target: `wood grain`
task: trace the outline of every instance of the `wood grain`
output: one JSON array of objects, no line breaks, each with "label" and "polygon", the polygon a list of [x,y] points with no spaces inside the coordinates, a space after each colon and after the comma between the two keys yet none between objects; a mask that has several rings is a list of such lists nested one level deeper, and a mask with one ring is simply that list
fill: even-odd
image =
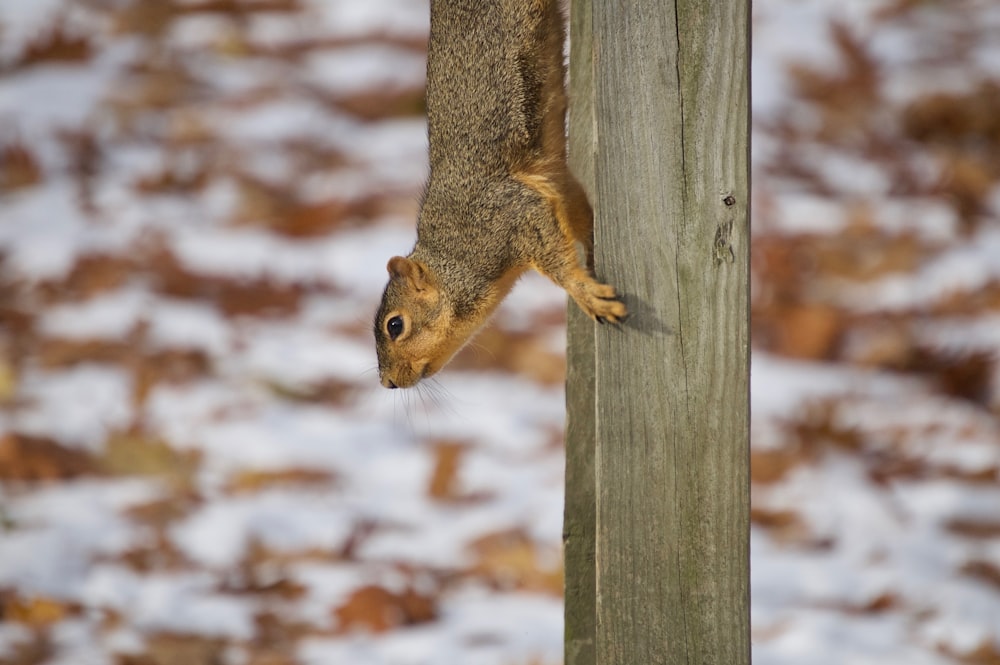
[{"label": "wood grain", "polygon": [[596,464],[596,664],[605,665],[696,663],[738,665],[749,664],[749,476],[748,188],[749,4],[743,0],[596,2],[593,7],[597,276],[622,291],[632,316],[623,328],[600,327],[595,339]]},{"label": "wood grain", "polygon": [[[564,665],[596,665],[596,605],[595,536],[596,524],[595,469],[595,431],[594,356],[595,324],[569,299],[567,329],[567,365],[566,480],[563,536],[565,620]],[[571,169],[594,201],[594,103],[591,4],[590,0],[574,0],[571,5],[570,30],[569,156]]]}]

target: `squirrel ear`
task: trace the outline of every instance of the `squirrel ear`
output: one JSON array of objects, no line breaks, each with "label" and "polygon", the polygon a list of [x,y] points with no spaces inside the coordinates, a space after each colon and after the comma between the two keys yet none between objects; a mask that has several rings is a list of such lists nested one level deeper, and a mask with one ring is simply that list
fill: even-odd
[{"label": "squirrel ear", "polygon": [[415,290],[421,291],[429,286],[428,281],[427,269],[424,265],[417,261],[398,256],[393,256],[386,265],[391,278],[405,278]]},{"label": "squirrel ear", "polygon": [[394,256],[388,261],[387,270],[391,278],[403,277],[409,272],[409,260],[400,256]]}]

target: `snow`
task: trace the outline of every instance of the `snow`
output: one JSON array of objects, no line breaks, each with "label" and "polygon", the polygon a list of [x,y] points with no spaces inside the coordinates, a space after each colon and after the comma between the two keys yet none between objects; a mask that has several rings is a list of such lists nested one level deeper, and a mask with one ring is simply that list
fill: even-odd
[{"label": "snow", "polygon": [[214,591],[217,581],[214,576],[204,573],[161,574],[140,576],[126,569],[104,565],[93,568],[86,584],[85,595],[91,602],[129,614],[138,628],[184,632],[213,636],[228,636],[240,639],[249,639],[253,634],[252,619],[253,607],[235,598],[225,596]]},{"label": "snow", "polygon": [[959,248],[955,248],[926,263],[915,273],[887,275],[876,283],[845,289],[844,301],[851,303],[861,311],[888,311],[913,309],[946,299],[958,293],[974,291],[1000,278],[1000,265],[995,258],[1000,255],[1000,230],[987,229],[977,233],[972,241]]},{"label": "snow", "polygon": [[4,215],[6,223],[0,226],[0,245],[11,253],[12,269],[22,274],[30,275],[37,279],[62,275],[70,269],[81,244],[93,245],[94,237],[86,232],[86,223],[73,201],[73,194],[69,186],[48,189],[43,192],[28,192],[17,194],[5,203]]},{"label": "snow", "polygon": [[524,594],[512,594],[510,598],[499,600],[477,589],[469,589],[448,601],[443,609],[441,620],[435,625],[397,630],[378,640],[369,640],[360,635],[338,640],[308,639],[297,654],[305,665],[339,662],[351,662],[375,665],[416,665],[429,662],[460,662],[472,665],[501,665],[540,657],[545,662],[557,662],[561,655],[560,643],[549,638],[553,630],[561,635],[562,613],[561,603]]},{"label": "snow", "polygon": [[217,230],[192,228],[175,232],[171,240],[171,249],[180,259],[183,265],[198,273],[246,280],[267,277],[290,283],[318,280],[329,282],[370,298],[376,289],[380,292],[384,286],[387,257],[395,253],[407,253],[412,245],[412,231],[378,228],[347,231],[334,238],[302,241],[277,239],[263,230]]},{"label": "snow", "polygon": [[289,386],[307,386],[331,379],[353,381],[372,368],[369,348],[350,338],[341,337],[302,327],[261,327],[252,332],[245,360],[249,372]]},{"label": "snow", "polygon": [[9,622],[4,622],[0,627],[0,656],[6,657],[12,655],[16,650],[18,646],[30,642],[31,636],[31,630],[24,624]]},{"label": "snow", "polygon": [[148,297],[144,292],[136,290],[124,290],[102,295],[82,303],[70,303],[54,307],[44,312],[40,326],[40,330],[43,334],[54,337],[83,340],[94,339],[117,339],[125,337],[141,318],[141,311],[148,309]]},{"label": "snow", "polygon": [[80,481],[44,489],[23,497],[11,489],[0,490],[5,520],[22,528],[8,532],[0,542],[0,584],[17,586],[33,593],[46,594],[56,597],[73,597],[80,593],[92,573],[87,563],[91,557],[119,552],[134,543],[138,537],[118,512],[133,505],[156,498],[162,491],[151,482],[138,480],[113,481]]},{"label": "snow", "polygon": [[389,0],[364,6],[350,0],[309,0],[308,5],[324,26],[331,30],[333,35],[361,35],[374,33],[403,36],[414,38],[425,38],[429,28],[429,3],[423,0]]},{"label": "snow", "polygon": [[20,412],[2,419],[7,420],[16,430],[30,435],[53,438],[65,444],[93,449],[99,448],[111,433],[125,429],[130,422],[131,380],[121,370],[108,368],[95,364],[85,364],[59,372],[36,371],[27,373],[23,378],[22,390],[29,406]]},{"label": "snow", "polygon": [[[258,542],[280,551],[315,548],[319,550],[336,551],[348,535],[350,523],[336,503],[336,495],[311,492],[292,492],[275,490],[255,496],[215,502],[174,527],[172,536],[184,553],[210,568],[224,569],[236,565],[250,542]],[[324,528],[318,529],[317,524],[325,524]]]},{"label": "snow", "polygon": [[385,46],[360,46],[331,52],[320,52],[309,56],[304,64],[304,81],[339,95],[347,95],[367,90],[374,87],[380,90],[423,86],[426,64],[423,56],[410,50]]},{"label": "snow", "polygon": [[221,356],[232,344],[231,338],[232,334],[223,318],[216,310],[205,305],[170,300],[160,298],[143,312],[141,320],[147,324],[147,340],[152,346],[164,349],[172,348],[199,349],[213,356]]}]

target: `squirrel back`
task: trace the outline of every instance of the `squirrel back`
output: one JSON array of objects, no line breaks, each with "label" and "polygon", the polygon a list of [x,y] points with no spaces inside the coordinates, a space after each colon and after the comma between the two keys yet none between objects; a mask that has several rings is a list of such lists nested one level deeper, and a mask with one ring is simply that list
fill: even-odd
[{"label": "squirrel back", "polygon": [[427,98],[430,172],[418,212],[416,245],[408,257],[392,257],[387,266],[390,277],[377,312],[374,329],[381,382],[386,388],[407,387],[437,372],[483,325],[522,273],[532,267],[565,288],[587,313],[598,321],[620,321],[626,309],[616,298],[613,288],[595,281],[588,270],[592,246],[592,213],[584,191],[566,166],[565,114],[564,21],[557,0],[431,0],[431,24],[427,70]]},{"label": "squirrel back", "polygon": [[449,178],[494,178],[525,167],[528,163],[550,157],[561,160],[565,153],[565,107],[563,51],[564,35],[563,18],[556,0],[431,0],[431,27],[427,67],[427,103],[431,174]]}]

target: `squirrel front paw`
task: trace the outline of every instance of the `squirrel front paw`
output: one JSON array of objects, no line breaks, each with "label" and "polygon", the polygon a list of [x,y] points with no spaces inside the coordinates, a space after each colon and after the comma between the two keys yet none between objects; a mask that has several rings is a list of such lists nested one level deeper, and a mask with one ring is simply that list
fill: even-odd
[{"label": "squirrel front paw", "polygon": [[602,324],[606,322],[617,324],[624,320],[627,315],[627,307],[618,300],[614,287],[600,283],[595,280],[590,280],[579,284],[579,288],[574,290],[571,295],[583,311],[590,317]]}]

